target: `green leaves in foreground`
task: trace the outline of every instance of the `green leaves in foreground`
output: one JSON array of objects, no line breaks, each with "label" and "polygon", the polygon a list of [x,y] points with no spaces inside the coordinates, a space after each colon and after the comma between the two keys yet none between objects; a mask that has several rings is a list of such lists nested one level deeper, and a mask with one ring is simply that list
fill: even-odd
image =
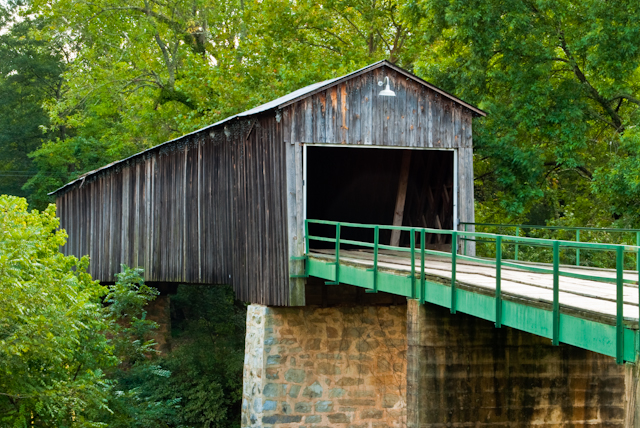
[{"label": "green leaves in foreground", "polygon": [[[126,269],[117,285],[109,290],[91,279],[86,270],[89,259],[63,255],[58,249],[66,243],[66,233],[58,228],[59,222],[55,215],[55,208],[52,204],[44,212],[28,211],[25,199],[2,195],[0,199],[0,425],[16,427],[36,426],[41,427],[88,427],[103,426],[91,416],[108,410],[107,403],[113,387],[106,374],[121,362],[148,352],[149,342],[141,341],[140,333],[148,333],[155,324],[144,321],[144,305],[156,296],[136,285],[140,278],[139,272]],[[101,299],[106,295],[111,305],[104,307]]]}]

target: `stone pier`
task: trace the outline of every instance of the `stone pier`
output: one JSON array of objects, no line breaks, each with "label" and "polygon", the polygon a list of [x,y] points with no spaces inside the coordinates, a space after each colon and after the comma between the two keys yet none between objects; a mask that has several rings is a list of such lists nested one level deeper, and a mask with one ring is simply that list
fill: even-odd
[{"label": "stone pier", "polygon": [[301,308],[282,308],[251,305],[248,309],[242,416],[242,428],[278,426],[301,428],[342,427],[346,428],[503,427],[640,427],[637,421],[638,370],[636,365],[616,365],[615,359],[567,345],[552,346],[550,340],[505,327],[497,330],[492,323],[462,314],[451,315],[447,309],[410,300],[408,304],[313,306]]},{"label": "stone pier", "polygon": [[277,308],[251,304],[248,309],[245,357],[242,420],[242,427],[260,427],[265,425],[304,426],[347,426],[358,428],[404,427],[406,423],[406,306],[388,306]]}]

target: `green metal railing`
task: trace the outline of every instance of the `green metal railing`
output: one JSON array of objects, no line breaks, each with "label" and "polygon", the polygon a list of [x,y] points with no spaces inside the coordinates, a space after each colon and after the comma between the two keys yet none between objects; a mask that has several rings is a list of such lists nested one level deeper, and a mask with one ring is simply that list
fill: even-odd
[{"label": "green metal railing", "polygon": [[[621,240],[627,241],[619,244],[640,246],[640,229],[614,228],[578,227],[564,226],[551,226],[529,225],[506,224],[484,223],[461,222],[460,224],[464,226],[464,230],[468,232],[469,226],[473,226],[477,228],[496,228],[510,230],[514,231],[515,236],[520,236],[522,232],[535,230],[548,231],[567,232],[575,237],[575,242],[581,242],[581,237],[584,237],[585,232],[597,232],[612,235],[618,235]],[[581,259],[580,248],[575,248],[575,266],[581,266]],[[520,245],[517,242],[514,247],[514,260],[519,260],[519,250]],[[640,257],[637,252],[635,263],[636,270],[640,271]],[[463,243],[466,247],[467,240]],[[634,244],[629,243],[634,240]]]},{"label": "green metal railing", "polygon": [[[450,283],[451,297],[450,313],[456,313],[457,284],[456,279],[456,265],[458,260],[466,260],[495,266],[496,271],[495,302],[495,327],[502,327],[502,267],[514,267],[528,272],[553,274],[552,321],[552,343],[556,346],[559,342],[560,303],[559,298],[559,280],[561,276],[616,284],[616,359],[618,363],[623,363],[624,337],[623,291],[625,283],[637,284],[637,281],[625,279],[623,265],[625,253],[639,254],[640,246],[634,246],[545,239],[477,232],[408,227],[335,222],[322,220],[305,220],[305,253],[308,258],[311,241],[332,243],[335,249],[335,277],[326,284],[340,284],[340,249],[344,245],[373,249],[373,266],[369,271],[373,273],[372,286],[367,292],[378,292],[377,281],[380,250],[391,250],[409,253],[410,257],[411,281],[410,297],[424,303],[426,296],[425,255],[447,256],[451,262],[451,279]],[[614,252],[616,261],[616,273],[615,278],[564,271],[560,270],[560,251],[564,248],[576,250],[582,249]],[[504,245],[542,245],[551,247],[553,254],[552,269],[506,261],[502,258]],[[480,258],[459,253],[458,239],[480,239],[495,244],[495,259]],[[380,232],[384,231],[398,230],[409,233],[409,247],[380,244]],[[452,244],[452,251],[448,252],[426,249],[426,234],[450,235]],[[371,242],[344,239],[342,231],[347,228],[372,231]],[[335,232],[334,237],[309,235],[309,225],[334,226]],[[418,271],[416,264],[416,255],[419,255],[420,265]],[[419,235],[419,245],[416,244],[416,235]]]}]

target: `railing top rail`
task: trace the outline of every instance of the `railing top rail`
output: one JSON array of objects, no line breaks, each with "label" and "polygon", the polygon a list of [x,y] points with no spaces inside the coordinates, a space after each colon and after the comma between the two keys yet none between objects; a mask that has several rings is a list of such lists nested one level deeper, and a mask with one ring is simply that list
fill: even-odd
[{"label": "railing top rail", "polygon": [[528,229],[536,229],[559,230],[585,231],[616,232],[640,232],[640,229],[620,228],[604,228],[590,227],[568,226],[554,226],[532,225],[510,224],[486,223],[464,222],[460,222],[461,225],[487,226],[492,227],[500,227]]},{"label": "railing top rail", "polygon": [[[569,248],[593,249],[608,250],[616,250],[620,247],[629,252],[637,252],[639,247],[637,246],[621,244],[607,244],[587,242],[580,242],[552,239],[524,237],[519,236],[505,235],[482,232],[474,232],[456,231],[458,236],[473,237],[481,237],[494,239],[499,236],[504,241],[508,241],[516,243],[549,244],[553,242],[559,242],[560,247]],[[378,226],[380,230],[397,230],[410,232],[413,231],[418,232],[423,230],[427,233],[451,235],[455,230],[436,229],[404,226],[392,226],[352,223],[322,220],[306,219],[307,222],[313,224],[320,224],[347,227],[373,229]],[[310,239],[315,239],[315,236],[309,236]]]}]

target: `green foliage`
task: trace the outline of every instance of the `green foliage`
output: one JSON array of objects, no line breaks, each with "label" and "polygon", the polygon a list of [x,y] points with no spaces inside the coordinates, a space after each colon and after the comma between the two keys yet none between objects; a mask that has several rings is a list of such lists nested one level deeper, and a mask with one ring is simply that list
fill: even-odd
[{"label": "green foliage", "polygon": [[59,229],[54,206],[49,206],[44,212],[28,211],[26,201],[20,198],[0,196],[0,419],[5,426],[28,426],[33,421],[38,426],[69,427],[74,418],[80,426],[95,426],[83,418],[87,409],[98,409],[105,406],[108,386],[104,376],[104,369],[118,363],[112,352],[112,346],[104,333],[109,328],[109,320],[103,316],[100,298],[106,291],[85,272],[88,262],[87,258],[78,259],[72,256],[65,256],[58,251],[65,242],[67,234]]},{"label": "green foliage", "polygon": [[234,300],[234,293],[230,287],[181,285],[177,294],[171,297],[174,322],[172,351],[151,360],[139,360],[131,367],[121,367],[114,375],[117,393],[110,398],[109,407],[113,413],[101,415],[110,427],[119,428],[158,426],[207,427],[237,428],[240,424],[240,406],[242,391],[242,373],[244,354],[244,327],[246,314],[244,305]]},{"label": "green foliage", "polygon": [[[42,103],[60,98],[59,87],[62,82],[61,75],[64,68],[62,58],[63,54],[61,45],[43,40],[36,36],[36,32],[44,27],[44,20],[30,16],[18,18],[15,14],[18,6],[0,5],[0,194],[11,194],[24,197],[28,193],[21,188],[37,171],[27,155],[39,147],[44,136],[41,128],[49,125],[48,113],[42,108]],[[40,206],[45,209],[47,203]]]},{"label": "green foliage", "polygon": [[15,427],[64,427],[71,426],[92,427],[103,426],[100,415],[111,414],[110,403],[120,394],[114,387],[113,375],[136,361],[147,361],[153,342],[147,339],[156,324],[145,319],[144,307],[158,293],[144,285],[139,271],[124,267],[115,285],[108,288],[101,286],[86,273],[89,259],[63,255],[59,250],[66,242],[66,232],[58,229],[59,223],[52,204],[43,212],[29,210],[25,199],[2,195],[0,199],[0,425]]},{"label": "green foliage", "polygon": [[608,170],[623,136],[638,122],[640,49],[637,43],[640,32],[639,12],[634,2],[624,1],[612,5],[596,1],[547,0],[505,2],[490,0],[461,1],[457,0],[421,0],[414,10],[416,18],[429,28],[427,40],[433,45],[416,63],[416,71],[489,112],[489,116],[474,126],[478,199],[485,208],[484,219],[545,221],[571,214],[580,224],[611,223],[607,205],[611,203],[608,192],[602,192],[608,185],[604,174],[593,175],[595,170]]}]

